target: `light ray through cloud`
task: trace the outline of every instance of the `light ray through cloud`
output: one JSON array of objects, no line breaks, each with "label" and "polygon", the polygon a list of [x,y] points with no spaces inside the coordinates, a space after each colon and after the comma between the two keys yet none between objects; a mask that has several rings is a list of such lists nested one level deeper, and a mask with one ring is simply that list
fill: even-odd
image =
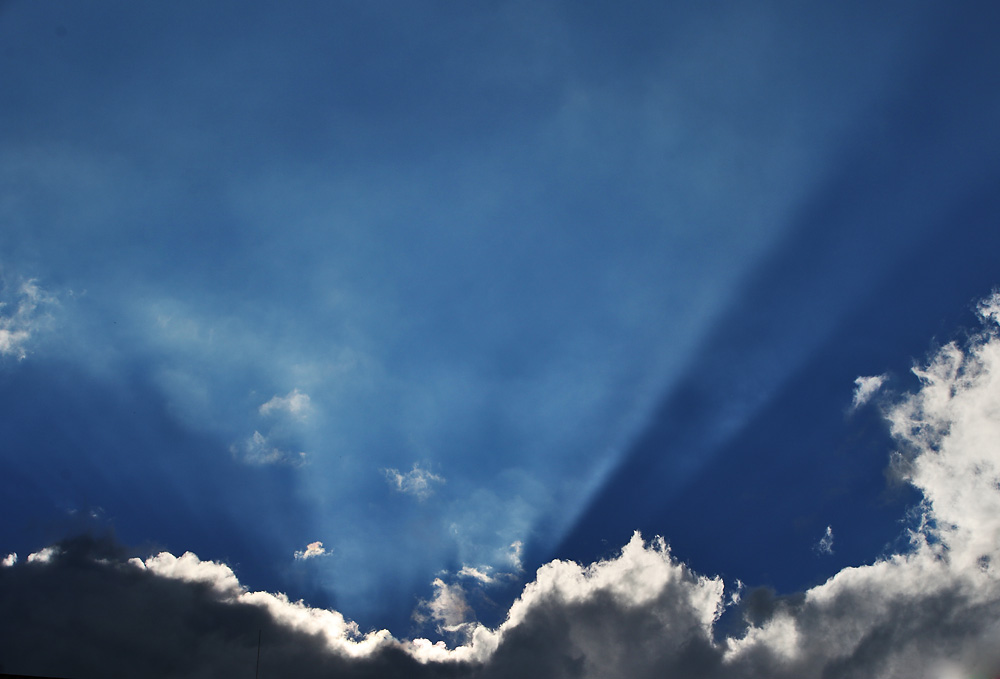
[{"label": "light ray through cloud", "polygon": [[[816,629],[846,630],[836,609],[891,571],[903,582],[871,621],[912,604],[905,586],[935,572],[943,579],[926,606],[991,612],[987,585],[931,558],[899,536],[899,518],[923,497],[940,517],[961,499],[937,477],[976,471],[956,457],[939,467],[907,448],[882,470],[909,417],[936,431],[951,417],[971,450],[986,429],[964,428],[964,406],[930,384],[978,389],[945,370],[986,360],[958,334],[975,322],[972,303],[998,284],[1000,135],[998,11],[973,5],[734,3],[714,7],[641,1],[624,6],[505,0],[487,5],[206,2],[194,10],[103,0],[84,5],[10,0],[0,13],[0,334],[0,486],[9,518],[0,524],[0,554],[29,555],[0,569],[9,583],[60,577],[120,593],[138,581],[167,616],[209,611],[202,620],[274,624],[286,660],[298,643],[327,672],[405,668],[415,675],[523,675],[525,666],[549,676],[629,673],[632,661],[619,650],[645,629],[660,629],[681,656],[636,656],[636,672],[775,666],[850,676],[891,637],[905,655],[924,618],[901,630],[873,623],[867,647],[846,644],[837,659],[809,647]],[[973,657],[983,629],[955,625],[937,648]],[[916,356],[928,401],[891,411]],[[928,526],[916,532],[984,554],[978,529],[941,537]],[[605,612],[622,623],[615,642],[593,657],[587,644],[607,636]],[[74,536],[109,533],[129,547]],[[938,414],[932,392],[958,410]],[[613,577],[637,578],[624,590],[608,583]],[[117,630],[109,611],[94,629]],[[543,637],[544,659],[528,648]]]}]

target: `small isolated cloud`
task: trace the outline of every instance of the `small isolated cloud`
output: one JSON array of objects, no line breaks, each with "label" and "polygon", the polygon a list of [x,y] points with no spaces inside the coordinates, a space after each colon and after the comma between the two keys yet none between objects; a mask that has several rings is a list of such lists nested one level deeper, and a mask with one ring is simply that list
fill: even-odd
[{"label": "small isolated cloud", "polygon": [[825,555],[829,555],[833,554],[833,544],[834,538],[832,528],[832,526],[827,526],[825,533],[814,547],[815,551],[819,554]]},{"label": "small isolated cloud", "polygon": [[35,280],[28,280],[21,283],[13,293],[8,292],[6,286],[0,289],[0,356],[12,356],[22,361],[28,354],[27,346],[31,338],[47,321],[48,317],[42,310],[44,306],[55,303],[55,298],[42,290]]},{"label": "small isolated cloud", "polygon": [[424,500],[434,493],[433,485],[445,483],[444,478],[414,464],[411,471],[402,474],[398,469],[391,468],[383,469],[387,482],[396,491],[413,496],[420,500]]},{"label": "small isolated cloud", "polygon": [[294,558],[297,560],[305,560],[330,554],[324,547],[322,541],[315,541],[307,545],[305,550],[298,550],[294,552]]},{"label": "small isolated cloud", "polygon": [[305,420],[312,412],[313,408],[309,395],[300,391],[296,388],[284,396],[275,395],[268,401],[259,407],[259,413],[264,416],[275,415],[283,413],[300,420]]},{"label": "small isolated cloud", "polygon": [[29,554],[26,559],[27,563],[49,563],[53,558],[59,554],[59,549],[55,546],[49,546],[37,552]]},{"label": "small isolated cloud", "polygon": [[253,435],[241,443],[232,445],[229,449],[235,458],[250,464],[261,465],[284,464],[300,466],[306,463],[306,452],[293,453],[282,449],[274,445],[263,435],[258,431],[254,431]]},{"label": "small isolated cloud", "polygon": [[16,553],[10,553],[4,558],[0,562],[0,566],[5,567],[10,567],[17,563],[18,558]]},{"label": "small isolated cloud", "polygon": [[885,373],[880,375],[866,377],[862,376],[857,377],[854,382],[856,386],[853,396],[851,410],[855,410],[866,404],[883,385],[888,377]]}]

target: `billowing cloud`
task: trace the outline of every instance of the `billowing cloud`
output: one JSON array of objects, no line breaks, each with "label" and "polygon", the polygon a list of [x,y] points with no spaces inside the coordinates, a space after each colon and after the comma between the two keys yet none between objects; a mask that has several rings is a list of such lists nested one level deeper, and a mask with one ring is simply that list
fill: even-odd
[{"label": "billowing cloud", "polygon": [[5,286],[0,289],[0,356],[11,356],[21,360],[27,357],[27,346],[32,336],[43,326],[47,319],[44,307],[54,303],[56,299],[40,288],[35,280],[27,280],[20,283],[12,292]]},{"label": "billowing cloud", "polygon": [[16,552],[10,553],[0,561],[0,566],[5,567],[10,567],[17,563],[18,559]]},{"label": "billowing cloud", "polygon": [[420,467],[417,463],[413,467],[410,472],[402,473],[397,469],[392,468],[382,469],[387,481],[394,490],[402,493],[411,495],[421,500],[425,499],[434,493],[434,485],[444,483],[444,478]]},{"label": "billowing cloud", "polygon": [[886,374],[871,376],[859,376],[854,380],[855,388],[852,400],[851,410],[856,410],[868,402],[883,385],[888,378]]},{"label": "billowing cloud", "polygon": [[305,560],[329,554],[329,553],[324,547],[322,541],[315,541],[308,544],[304,550],[298,550],[294,552],[294,558],[297,560]]},{"label": "billowing cloud", "polygon": [[259,414],[267,416],[283,413],[300,420],[306,420],[313,410],[312,402],[309,395],[300,391],[296,388],[284,396],[276,395],[259,407]]},{"label": "billowing cloud", "polygon": [[236,458],[250,464],[262,465],[277,464],[287,464],[295,466],[305,464],[307,456],[305,452],[292,453],[272,444],[269,439],[258,431],[254,431],[253,435],[242,442],[231,446],[230,451]]},{"label": "billowing cloud", "polygon": [[[587,565],[557,560],[541,566],[495,630],[476,623],[462,587],[437,580],[433,597],[422,605],[423,614],[462,641],[453,647],[426,639],[398,640],[384,630],[365,633],[336,611],[313,608],[279,594],[247,591],[228,566],[186,554],[176,557],[167,553],[130,561],[89,544],[63,544],[48,551],[49,557],[0,569],[0,637],[11,641],[5,666],[35,673],[86,676],[132,673],[150,677],[234,675],[252,666],[257,629],[264,629],[266,656],[274,672],[298,676],[530,677],[563,678],[698,676],[706,679],[869,678],[997,676],[1000,666],[1000,455],[1000,336],[992,327],[963,346],[947,344],[927,366],[915,370],[922,386],[888,410],[887,419],[899,445],[895,466],[923,496],[906,551],[842,570],[823,584],[787,597],[698,574],[674,557],[664,539],[643,540],[637,533],[616,556]],[[743,616],[742,628],[719,627],[721,613],[733,605]],[[1000,297],[983,305],[984,319],[1000,318]],[[52,653],[50,639],[60,639],[59,653]],[[121,653],[123,637],[130,640],[127,657]]]},{"label": "billowing cloud", "polygon": [[829,555],[833,553],[833,546],[834,538],[832,528],[832,526],[827,526],[824,534],[817,543],[814,548],[817,553],[824,555]]}]

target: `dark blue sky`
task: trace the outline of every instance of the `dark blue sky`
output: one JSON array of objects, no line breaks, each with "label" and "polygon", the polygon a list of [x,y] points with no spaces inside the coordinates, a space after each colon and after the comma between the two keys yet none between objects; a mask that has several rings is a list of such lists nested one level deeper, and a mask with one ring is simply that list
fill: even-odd
[{"label": "dark blue sky", "polygon": [[[362,624],[410,633],[412,611],[437,577],[466,584],[481,620],[495,622],[532,569],[553,558],[593,559],[614,553],[636,529],[664,536],[699,571],[791,591],[878,556],[899,537],[906,508],[918,498],[883,475],[893,448],[875,400],[850,413],[855,377],[885,374],[892,393],[913,387],[909,366],[974,322],[972,307],[999,283],[1000,207],[994,187],[1000,168],[998,11],[986,3],[840,3],[823,7],[780,2],[690,7],[660,3],[236,3],[148,6],[125,2],[10,2],[0,6],[0,266],[3,299],[0,350],[0,487],[13,509],[0,525],[0,548],[25,554],[73,532],[110,530],[139,553],[162,548],[230,562],[245,584],[339,609]],[[494,573],[501,583],[475,590],[464,566]],[[835,537],[832,555],[814,549],[829,525]],[[327,553],[303,560],[293,556],[317,540]]]}]

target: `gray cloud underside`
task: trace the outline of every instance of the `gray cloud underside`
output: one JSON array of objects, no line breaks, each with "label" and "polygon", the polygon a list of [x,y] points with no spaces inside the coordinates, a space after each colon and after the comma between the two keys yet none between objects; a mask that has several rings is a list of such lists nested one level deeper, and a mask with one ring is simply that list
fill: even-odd
[{"label": "gray cloud underside", "polygon": [[[79,539],[61,544],[48,560],[30,559],[0,569],[0,630],[2,671],[77,677],[130,676],[161,677],[249,676],[255,667],[258,629],[263,631],[260,677],[572,677],[835,678],[996,676],[1000,665],[1000,471],[1000,340],[994,326],[962,347],[947,344],[926,367],[915,370],[923,386],[886,412],[900,448],[896,465],[924,495],[919,524],[911,530],[911,549],[866,565],[842,570],[827,582],[795,596],[778,598],[761,589],[747,593],[738,605],[744,622],[724,634],[718,622],[729,601],[722,580],[699,575],[675,559],[662,539],[645,543],[637,534],[617,557],[586,566],[557,560],[541,567],[496,630],[467,623],[464,642],[453,648],[423,640],[396,640],[384,631],[363,632],[336,612],[312,608],[279,595],[246,591],[226,565],[163,553],[140,562],[105,540]],[[1000,315],[1000,294],[981,305],[983,318],[995,322]]]}]

